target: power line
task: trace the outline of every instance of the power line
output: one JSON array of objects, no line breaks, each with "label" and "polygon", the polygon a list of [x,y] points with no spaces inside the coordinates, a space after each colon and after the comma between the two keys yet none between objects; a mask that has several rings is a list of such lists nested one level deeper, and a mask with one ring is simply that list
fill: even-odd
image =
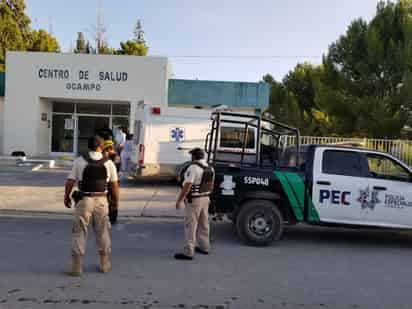
[{"label": "power line", "polygon": [[322,56],[300,55],[249,55],[245,56],[239,55],[168,55],[169,58],[193,58],[200,59],[198,58],[211,59],[303,59],[320,59],[323,57]]}]

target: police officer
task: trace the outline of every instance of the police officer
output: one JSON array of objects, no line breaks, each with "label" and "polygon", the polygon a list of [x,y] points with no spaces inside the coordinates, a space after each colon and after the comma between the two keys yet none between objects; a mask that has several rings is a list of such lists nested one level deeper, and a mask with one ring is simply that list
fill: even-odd
[{"label": "police officer", "polygon": [[66,182],[65,191],[64,203],[67,208],[71,208],[71,202],[70,195],[76,182],[80,191],[76,191],[76,202],[73,222],[72,235],[72,264],[70,269],[66,273],[71,276],[80,276],[82,273],[82,258],[85,253],[86,243],[89,223],[92,223],[94,231],[99,255],[100,255],[100,271],[104,273],[110,272],[111,264],[110,266],[109,256],[111,252],[111,242],[109,230],[110,226],[108,218],[107,187],[107,183],[111,184],[113,192],[114,206],[118,206],[119,195],[118,188],[118,180],[115,166],[111,161],[103,158],[102,151],[102,138],[96,136],[88,139],[88,144],[89,152],[75,160],[71,171]]},{"label": "police officer", "polygon": [[[184,220],[185,236],[185,242],[183,252],[175,254],[174,258],[178,260],[192,260],[195,252],[208,255],[210,247],[210,228],[209,224],[208,211],[210,200],[209,196],[213,187],[214,174],[209,182],[207,190],[202,192],[199,189],[204,179],[205,170],[208,166],[205,160],[205,152],[200,148],[194,148],[189,152],[192,157],[192,163],[187,169],[184,175],[183,187],[176,202],[176,209],[181,209],[183,202],[185,205],[185,216]],[[197,239],[198,246],[196,246],[196,235]],[[213,169],[209,168],[213,173]]]},{"label": "police officer", "polygon": [[[118,166],[120,163],[120,158],[117,154],[114,149],[114,144],[112,140],[108,139],[109,140],[104,140],[103,145],[103,157],[107,159],[112,161],[115,165],[117,174],[118,174]],[[114,201],[112,193],[112,189],[111,184],[109,184],[108,189],[107,197],[109,205],[109,215],[110,223],[112,224],[116,224],[118,216],[118,208],[115,204],[114,206]]]},{"label": "police officer", "polygon": [[121,162],[121,158],[120,157],[115,150],[113,140],[109,140],[111,139],[107,140],[104,140],[103,145],[103,155],[107,158],[111,160],[115,165],[117,172],[119,172]]}]

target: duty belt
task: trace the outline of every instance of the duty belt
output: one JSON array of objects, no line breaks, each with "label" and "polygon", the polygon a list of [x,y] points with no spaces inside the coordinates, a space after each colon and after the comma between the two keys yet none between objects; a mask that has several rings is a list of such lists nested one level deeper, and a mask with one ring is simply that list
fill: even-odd
[{"label": "duty belt", "polygon": [[197,198],[206,197],[211,195],[211,192],[200,192],[201,185],[193,185],[191,189],[190,196],[192,198]]},{"label": "duty belt", "polygon": [[107,192],[82,192],[83,196],[88,197],[97,197],[106,196],[107,194]]}]

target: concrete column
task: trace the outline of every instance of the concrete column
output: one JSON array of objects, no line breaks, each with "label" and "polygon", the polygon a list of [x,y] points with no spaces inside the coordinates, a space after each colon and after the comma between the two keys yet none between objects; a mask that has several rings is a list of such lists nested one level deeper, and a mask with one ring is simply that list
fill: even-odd
[{"label": "concrete column", "polygon": [[132,134],[134,134],[134,123],[136,119],[136,114],[138,102],[136,101],[132,102],[130,102],[130,108],[129,125],[129,132]]}]

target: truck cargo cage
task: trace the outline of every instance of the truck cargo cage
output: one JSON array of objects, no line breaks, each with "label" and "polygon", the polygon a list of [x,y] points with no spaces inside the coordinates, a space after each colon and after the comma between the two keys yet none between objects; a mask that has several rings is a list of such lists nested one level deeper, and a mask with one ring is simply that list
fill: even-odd
[{"label": "truck cargo cage", "polygon": [[[300,135],[299,130],[266,117],[238,113],[224,112],[214,112],[211,117],[212,121],[211,131],[207,134],[205,145],[208,162],[212,164],[227,164],[245,166],[253,166],[262,167],[268,164],[276,166],[279,162],[284,146],[285,148],[287,136],[294,136],[296,142],[295,146],[296,152],[296,167],[300,165],[299,158],[299,140]],[[233,147],[229,149],[223,145],[223,130],[228,128],[236,129],[239,134],[236,138],[240,147]]]}]

